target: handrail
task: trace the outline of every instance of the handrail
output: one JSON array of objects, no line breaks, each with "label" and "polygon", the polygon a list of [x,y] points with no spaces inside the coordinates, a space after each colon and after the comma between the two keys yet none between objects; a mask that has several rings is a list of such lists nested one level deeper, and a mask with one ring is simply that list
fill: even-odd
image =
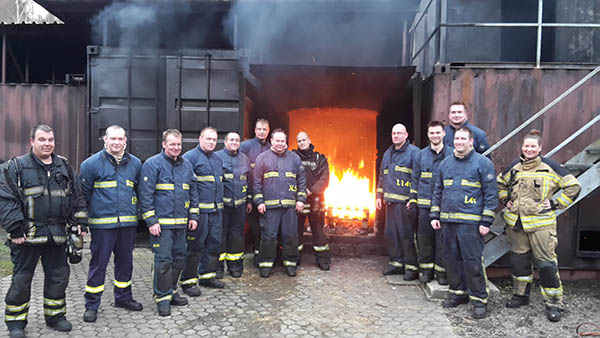
[{"label": "handrail", "polygon": [[564,92],[550,103],[543,108],[511,132],[496,143],[483,153],[483,155],[487,155],[494,151],[511,138],[535,120],[557,104],[574,91],[599,72],[600,72],[600,65],[591,72],[579,81]]},{"label": "handrail", "polygon": [[594,119],[590,120],[587,124],[582,127],[576,132],[570,136],[548,153],[544,156],[546,157],[550,157],[560,150],[574,139],[580,135],[592,126],[597,122],[600,121],[600,114],[598,114]]}]

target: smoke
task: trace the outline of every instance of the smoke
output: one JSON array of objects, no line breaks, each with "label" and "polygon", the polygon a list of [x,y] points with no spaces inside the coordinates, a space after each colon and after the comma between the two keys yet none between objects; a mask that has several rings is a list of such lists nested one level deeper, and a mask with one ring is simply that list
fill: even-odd
[{"label": "smoke", "polygon": [[370,1],[301,1],[239,0],[234,3],[223,24],[225,31],[232,45],[250,50],[251,63],[308,64],[354,66],[370,66],[397,65],[401,63],[402,53],[402,15],[397,1],[386,0]]}]

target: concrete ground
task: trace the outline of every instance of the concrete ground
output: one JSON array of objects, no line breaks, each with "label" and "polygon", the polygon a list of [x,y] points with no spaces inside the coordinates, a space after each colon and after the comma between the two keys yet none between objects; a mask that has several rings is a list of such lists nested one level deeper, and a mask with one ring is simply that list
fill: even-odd
[{"label": "concrete ground", "polygon": [[[134,253],[134,269],[133,288],[134,298],[143,304],[144,310],[140,312],[131,312],[113,307],[112,274],[109,267],[103,301],[96,323],[84,323],[82,317],[84,310],[84,292],[87,274],[89,251],[85,254],[83,263],[73,265],[67,295],[67,317],[73,324],[73,330],[67,334],[58,333],[46,327],[43,320],[42,297],[43,276],[41,266],[36,270],[26,333],[29,337],[58,337],[65,336],[88,337],[169,337],[173,338],[203,336],[216,337],[457,337],[447,316],[438,302],[428,302],[419,284],[390,284],[380,273],[387,262],[387,257],[375,256],[356,258],[333,258],[331,271],[320,271],[314,263],[314,257],[306,256],[296,278],[287,277],[279,266],[269,279],[260,278],[248,259],[243,277],[235,280],[227,275],[223,280],[228,285],[223,290],[202,289],[203,294],[197,298],[189,298],[189,306],[173,307],[171,317],[159,317],[151,293],[151,277],[152,253],[148,248],[135,248]],[[0,279],[0,293],[3,297],[10,284],[10,276]],[[0,331],[0,337],[8,337],[5,328]]]}]

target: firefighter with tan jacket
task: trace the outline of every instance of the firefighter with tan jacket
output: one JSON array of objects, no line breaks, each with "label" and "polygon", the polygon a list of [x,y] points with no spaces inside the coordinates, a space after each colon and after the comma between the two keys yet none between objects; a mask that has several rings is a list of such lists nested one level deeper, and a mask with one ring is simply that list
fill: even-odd
[{"label": "firefighter with tan jacket", "polygon": [[[503,217],[506,223],[506,231],[511,247],[511,255],[510,264],[513,277],[513,297],[505,304],[509,308],[516,308],[528,304],[531,286],[533,281],[532,256],[538,266],[541,292],[546,304],[546,315],[549,320],[555,322],[560,320],[563,303],[563,290],[558,270],[556,250],[558,242],[556,224],[556,209],[566,208],[575,201],[581,189],[578,180],[559,164],[541,156],[542,146],[540,132],[532,129],[524,138],[522,146],[522,156],[497,176],[500,201],[506,205]],[[552,195],[563,190],[554,200]]]}]

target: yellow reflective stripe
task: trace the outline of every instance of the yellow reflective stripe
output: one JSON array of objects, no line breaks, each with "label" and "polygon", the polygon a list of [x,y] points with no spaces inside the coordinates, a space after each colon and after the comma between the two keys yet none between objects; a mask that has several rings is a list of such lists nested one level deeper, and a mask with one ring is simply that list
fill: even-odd
[{"label": "yellow reflective stripe", "polygon": [[264,173],[263,177],[266,178],[272,178],[279,177],[279,173],[277,172],[274,171],[270,172]]},{"label": "yellow reflective stripe", "polygon": [[391,260],[388,264],[392,266],[400,268],[405,266],[404,265],[404,264],[400,262],[392,261]]},{"label": "yellow reflective stripe", "polygon": [[264,203],[265,205],[274,206],[272,205],[277,205],[279,204],[279,200],[265,200]]},{"label": "yellow reflective stripe", "polygon": [[155,210],[150,210],[146,212],[142,214],[142,216],[144,220],[145,220],[150,217],[155,216]]},{"label": "yellow reflective stripe", "polygon": [[321,252],[329,250],[329,246],[330,245],[326,244],[323,246],[314,246],[313,244],[313,247],[314,251],[319,252]]},{"label": "yellow reflective stripe", "polygon": [[132,187],[132,189],[135,185],[134,182],[130,180],[126,180],[126,184],[128,187]]},{"label": "yellow reflective stripe", "polygon": [[273,262],[259,262],[259,267],[265,267],[272,268],[273,266]]},{"label": "yellow reflective stripe", "polygon": [[443,267],[436,264],[434,264],[434,270],[440,272],[446,272],[446,269]]},{"label": "yellow reflective stripe", "polygon": [[222,261],[226,259],[227,254],[225,253],[221,253],[219,257],[219,261]]},{"label": "yellow reflective stripe", "polygon": [[180,224],[187,224],[188,222],[188,218],[158,218],[159,224],[171,225]]},{"label": "yellow reflective stripe", "polygon": [[117,181],[95,181],[93,187],[96,188],[110,188],[117,187]]},{"label": "yellow reflective stripe", "polygon": [[434,263],[419,263],[419,268],[422,269],[433,269],[434,267]]},{"label": "yellow reflective stripe", "polygon": [[305,196],[308,195],[304,192],[298,192],[297,195],[300,196]]},{"label": "yellow reflective stripe", "polygon": [[198,282],[198,278],[192,278],[190,279],[183,280],[178,284],[183,285],[196,285]]},{"label": "yellow reflective stripe", "polygon": [[291,172],[285,172],[285,177],[296,178],[296,174]]},{"label": "yellow reflective stripe", "polygon": [[495,217],[495,215],[494,211],[488,210],[489,209],[484,209],[482,213],[484,217],[485,216],[488,216]]},{"label": "yellow reflective stripe", "polygon": [[506,190],[499,190],[499,198],[502,199],[507,198],[508,196],[508,191]]},{"label": "yellow reflective stripe", "polygon": [[479,221],[482,219],[481,215],[462,213],[446,213],[442,212],[440,216],[441,219],[453,219],[468,220]]},{"label": "yellow reflective stripe", "polygon": [[192,214],[198,214],[200,210],[199,208],[190,208],[189,211]]},{"label": "yellow reflective stripe", "polygon": [[410,270],[416,270],[414,271],[418,270],[418,267],[414,265],[409,264],[405,264],[405,269]]},{"label": "yellow reflective stripe", "polygon": [[234,201],[234,205],[237,206],[244,204],[245,204],[247,199],[245,198],[241,198],[243,199],[239,199]]},{"label": "yellow reflective stripe", "polygon": [[215,204],[213,203],[198,203],[199,208],[202,209],[210,209],[215,208]]},{"label": "yellow reflective stripe", "polygon": [[59,306],[64,305],[66,300],[64,298],[62,299],[54,299],[44,298],[44,304],[50,306]]},{"label": "yellow reflective stripe", "polygon": [[417,203],[417,200],[413,199],[411,199],[407,202],[410,203]]},{"label": "yellow reflective stripe", "polygon": [[74,215],[75,218],[84,218],[88,217],[88,213],[85,211],[77,211],[79,212],[75,212]]},{"label": "yellow reflective stripe", "polygon": [[44,310],[44,314],[47,316],[55,316],[61,314],[66,313],[66,306],[64,306],[58,309],[51,309],[45,308]]},{"label": "yellow reflective stripe", "polygon": [[566,207],[567,206],[573,203],[573,200],[563,192],[558,198],[557,201],[561,204]]},{"label": "yellow reflective stripe", "polygon": [[255,167],[255,163],[250,163],[250,167],[253,168]]},{"label": "yellow reflective stripe", "polygon": [[211,175],[207,175],[203,176],[198,176],[196,177],[197,181],[202,182],[215,182],[215,177]]},{"label": "yellow reflective stripe", "polygon": [[229,253],[226,255],[226,259],[230,261],[234,261],[242,259],[244,254],[243,252],[239,253],[234,253],[236,254]]},{"label": "yellow reflective stripe", "polygon": [[158,190],[173,190],[175,189],[174,184],[170,183],[162,183],[160,184],[156,184],[155,189]]},{"label": "yellow reflective stripe", "polygon": [[224,197],[223,196],[223,201],[224,203],[228,203],[232,202],[232,198]]},{"label": "yellow reflective stripe", "polygon": [[383,172],[384,176],[385,175],[389,174],[389,169],[384,169]]},{"label": "yellow reflective stripe", "polygon": [[299,246],[298,244],[298,251],[302,251],[304,246],[302,245],[304,244],[300,244]]},{"label": "yellow reflective stripe", "polygon": [[285,266],[294,266],[294,267],[296,266],[296,262],[285,260],[283,262],[284,267]]},{"label": "yellow reflective stripe", "polygon": [[419,177],[424,178],[432,178],[432,172],[426,172],[422,171],[421,174],[421,176]]},{"label": "yellow reflective stripe", "polygon": [[256,200],[260,198],[263,198],[263,194],[259,193],[260,194],[256,194],[253,198],[253,200]]},{"label": "yellow reflective stripe", "polygon": [[384,193],[384,198],[397,199],[395,200],[405,201],[409,199],[409,197],[404,195],[389,193]]},{"label": "yellow reflective stripe", "polygon": [[560,186],[561,184],[561,177],[553,173],[547,172],[530,172],[524,171],[526,172],[518,172],[516,175],[516,179],[524,178],[545,179],[543,178],[550,180],[554,182],[558,185]]},{"label": "yellow reflective stripe", "polygon": [[461,181],[461,185],[464,186],[468,186],[480,188],[481,187],[481,183],[479,182],[462,179]]},{"label": "yellow reflective stripe", "polygon": [[412,189],[411,187],[410,192],[412,194],[418,194],[418,191],[416,189]]},{"label": "yellow reflective stripe", "polygon": [[85,292],[92,293],[99,293],[104,291],[104,285],[102,285],[95,287],[90,286],[86,285]]},{"label": "yellow reflective stripe", "polygon": [[412,169],[404,166],[395,166],[394,170],[396,171],[403,172],[407,173],[412,174]]},{"label": "yellow reflective stripe", "polygon": [[240,175],[240,180],[244,181],[248,179],[247,178],[246,175]]},{"label": "yellow reflective stripe", "polygon": [[156,297],[154,298],[155,302],[169,301],[173,300],[172,299],[172,295],[165,295],[167,296],[160,297]]},{"label": "yellow reflective stripe", "polygon": [[470,295],[469,294],[469,299],[472,301],[478,301],[484,304],[487,304],[487,298],[481,298]]},{"label": "yellow reflective stripe", "polygon": [[377,188],[377,193],[383,193],[384,191],[384,189],[382,188]]},{"label": "yellow reflective stripe", "polygon": [[224,176],[224,178],[228,179],[232,179],[234,178],[234,174],[232,173],[225,173]]},{"label": "yellow reflective stripe", "polygon": [[296,203],[296,201],[295,200],[287,199],[281,199],[281,204],[284,205],[295,205]]},{"label": "yellow reflective stripe", "polygon": [[213,272],[204,274],[198,276],[199,280],[202,280],[214,278],[216,277],[216,272]]},{"label": "yellow reflective stripe", "polygon": [[37,187],[33,187],[25,189],[23,191],[26,196],[28,196],[41,193],[43,192],[45,188],[42,186],[35,186]]},{"label": "yellow reflective stripe", "polygon": [[514,280],[522,282],[526,282],[530,283],[533,282],[533,275],[523,276],[514,276],[514,275],[512,276]]},{"label": "yellow reflective stripe", "polygon": [[118,287],[119,288],[126,288],[132,285],[132,281],[130,280],[126,282],[120,282],[116,280],[114,280],[114,286]]},{"label": "yellow reflective stripe", "polygon": [[190,185],[185,183],[183,183],[182,186],[183,190],[188,190],[190,189]]},{"label": "yellow reflective stripe", "polygon": [[438,206],[432,206],[430,211],[433,212],[438,212],[440,211],[440,207]]},{"label": "yellow reflective stripe", "polygon": [[137,216],[131,215],[129,216],[108,217],[102,218],[91,218],[88,220],[90,224],[109,224],[121,222],[136,222],[137,220]]},{"label": "yellow reflective stripe", "polygon": [[19,315],[5,315],[5,321],[25,321],[27,318],[28,313],[27,312]]},{"label": "yellow reflective stripe", "polygon": [[422,205],[430,206],[429,205],[431,204],[431,200],[427,199],[420,199],[420,197],[417,201],[417,204]]},{"label": "yellow reflective stripe", "polygon": [[444,182],[443,183],[444,187],[453,185],[453,180],[451,179],[446,179],[442,181]]},{"label": "yellow reflective stripe", "polygon": [[558,288],[546,288],[541,286],[540,288],[542,293],[543,294],[550,297],[562,296],[563,294],[563,290],[562,286]]},{"label": "yellow reflective stripe", "polygon": [[[29,302],[26,302],[26,303],[19,305],[12,305],[6,304],[6,310],[10,312],[19,312],[29,308]],[[58,304],[56,305],[60,305],[62,304]]]}]

